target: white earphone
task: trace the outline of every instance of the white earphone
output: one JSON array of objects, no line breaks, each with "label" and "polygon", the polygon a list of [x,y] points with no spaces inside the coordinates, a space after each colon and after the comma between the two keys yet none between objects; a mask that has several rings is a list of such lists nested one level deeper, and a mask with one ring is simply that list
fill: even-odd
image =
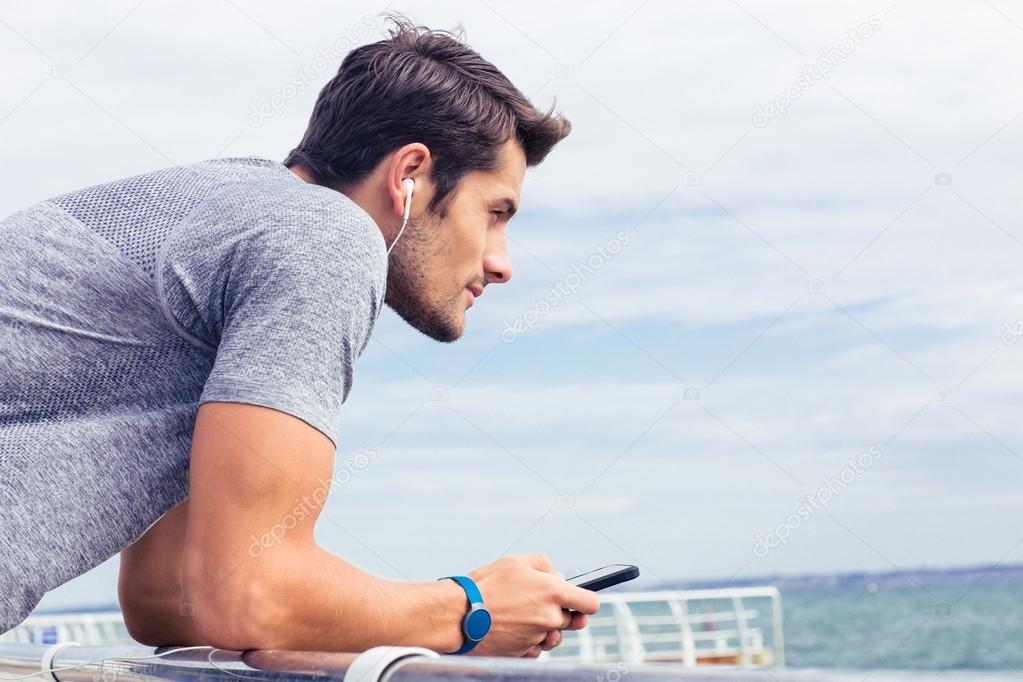
[{"label": "white earphone", "polygon": [[401,181],[406,193],[403,214],[402,224],[400,230],[387,251],[388,256],[402,234],[409,218],[412,198],[414,190],[414,180],[411,178],[406,178]]}]

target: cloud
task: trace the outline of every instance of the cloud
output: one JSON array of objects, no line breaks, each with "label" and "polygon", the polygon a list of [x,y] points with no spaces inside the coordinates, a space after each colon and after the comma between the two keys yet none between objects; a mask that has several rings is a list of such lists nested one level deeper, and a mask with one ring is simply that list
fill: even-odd
[{"label": "cloud", "polygon": [[[1002,333],[1023,325],[1018,157],[1023,140],[1023,104],[1012,84],[1023,50],[1017,29],[987,5],[940,7],[903,3],[725,3],[690,12],[670,4],[582,12],[572,5],[410,3],[397,7],[428,26],[466,25],[470,42],[545,108],[555,99],[575,130],[544,164],[528,172],[521,210],[508,229],[516,273],[510,286],[490,288],[469,314],[467,336],[456,345],[434,345],[387,311],[357,369],[355,388],[346,408],[341,458],[368,445],[379,446],[382,458],[332,497],[321,540],[374,571],[426,575],[491,560],[507,548],[542,551],[579,570],[632,557],[663,578],[732,574],[751,559],[752,536],[782,522],[805,494],[871,444],[881,444],[886,457],[835,503],[834,514],[873,549],[827,518],[813,519],[790,544],[745,569],[796,572],[998,560],[1011,545],[1000,521],[1018,513],[1023,439],[1016,413],[1022,342],[1006,343]],[[253,108],[278,96],[328,48],[375,15],[323,2],[297,10],[271,6],[111,4],[54,18],[28,5],[4,13],[15,32],[1,45],[0,140],[11,168],[0,203],[2,214],[72,188],[210,156],[254,154],[281,159],[302,133],[317,87],[299,88],[257,126],[250,119]],[[882,26],[765,127],[753,125],[754,106],[776,98],[814,60],[874,14]],[[48,604],[70,603],[112,588],[110,565],[53,595]],[[630,244],[587,273],[590,257],[624,230]],[[505,323],[531,315],[536,324],[509,344],[501,339]],[[551,305],[547,297],[574,274],[577,281]],[[572,507],[558,508],[557,495],[575,495]]]}]

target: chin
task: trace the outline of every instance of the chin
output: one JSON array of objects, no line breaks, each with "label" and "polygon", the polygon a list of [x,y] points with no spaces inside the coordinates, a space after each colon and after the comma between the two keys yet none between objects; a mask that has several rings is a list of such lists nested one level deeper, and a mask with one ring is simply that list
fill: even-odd
[{"label": "chin", "polygon": [[440,302],[433,297],[425,296],[414,288],[404,286],[404,282],[399,280],[389,280],[385,303],[407,323],[426,336],[439,342],[450,343],[460,338],[463,334],[466,324],[466,308],[462,289],[454,296]]},{"label": "chin", "polygon": [[434,340],[445,343],[450,343],[459,339],[462,335],[464,331],[464,324],[453,324],[440,327],[431,327],[427,329],[420,328],[419,330]]},{"label": "chin", "polygon": [[465,328],[465,312],[455,312],[454,316],[450,319],[449,324],[444,327],[444,330],[440,335],[432,337],[439,341],[448,343],[456,341],[463,335]]},{"label": "chin", "polygon": [[434,334],[427,334],[438,341],[449,343],[457,340],[463,335],[466,324],[466,311],[457,307],[456,304],[448,315],[439,314],[437,317],[438,324],[433,328]]},{"label": "chin", "polygon": [[430,311],[419,305],[402,305],[403,301],[397,305],[387,302],[390,307],[411,326],[426,336],[439,342],[450,343],[460,338],[464,332],[465,324],[465,315],[464,311],[449,309],[441,311]]}]

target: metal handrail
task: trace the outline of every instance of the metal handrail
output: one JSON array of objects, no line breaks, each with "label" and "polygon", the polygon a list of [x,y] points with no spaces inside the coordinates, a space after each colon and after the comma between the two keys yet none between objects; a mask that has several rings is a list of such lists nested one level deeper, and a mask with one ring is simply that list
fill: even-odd
[{"label": "metal handrail", "polygon": [[[268,651],[241,652],[207,648],[200,650],[160,650],[139,646],[115,646],[105,647],[65,646],[55,653],[49,668],[58,682],[238,682],[243,679],[258,682],[346,682],[347,674],[359,655],[350,653]],[[534,659],[451,656],[424,657],[419,655],[392,666],[384,675],[371,679],[361,677],[347,682],[425,682],[471,682],[485,677],[510,682],[526,682],[538,680],[556,680],[562,682],[590,682],[608,673],[608,666],[590,665],[569,665],[554,662],[539,664]],[[42,674],[41,660],[49,660],[46,645],[0,644],[0,676],[7,678]],[[630,682],[657,682],[678,679],[675,673],[663,667],[632,665],[628,669]]]},{"label": "metal handrail", "polygon": [[[481,682],[586,682],[628,678],[628,682],[658,682],[670,680],[764,682],[765,671],[735,666],[688,668],[681,665],[618,663],[611,665],[570,664],[529,659],[466,656],[408,657],[374,675],[355,674],[360,654],[347,653],[260,651],[239,652],[208,648],[199,651],[157,650],[140,646],[89,647],[67,646],[54,653],[51,664],[58,682],[238,682],[245,679],[255,682]],[[41,661],[47,658],[48,646],[25,644],[0,644],[0,674],[4,678],[43,679]],[[871,670],[871,682],[971,682],[1016,679],[998,672],[974,671],[947,671]],[[864,670],[772,670],[769,678],[774,682],[863,682]]]},{"label": "metal handrail", "polygon": [[73,641],[83,644],[103,645],[129,644],[134,643],[125,626],[122,613],[118,611],[104,611],[67,614],[37,615],[29,616],[17,627],[5,633],[0,634],[0,643],[6,642],[30,644],[50,644]]}]

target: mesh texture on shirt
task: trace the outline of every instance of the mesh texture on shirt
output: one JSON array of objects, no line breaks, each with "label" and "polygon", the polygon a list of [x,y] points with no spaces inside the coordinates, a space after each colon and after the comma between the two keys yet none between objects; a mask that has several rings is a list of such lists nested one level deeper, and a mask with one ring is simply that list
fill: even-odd
[{"label": "mesh texture on shirt", "polygon": [[242,176],[244,169],[231,173],[239,166],[262,165],[259,159],[217,159],[187,166],[173,167],[86,188],[56,197],[52,201],[76,219],[111,243],[150,277],[154,277],[156,257],[160,247],[174,227],[207,195],[212,187],[230,179],[232,175]]}]

